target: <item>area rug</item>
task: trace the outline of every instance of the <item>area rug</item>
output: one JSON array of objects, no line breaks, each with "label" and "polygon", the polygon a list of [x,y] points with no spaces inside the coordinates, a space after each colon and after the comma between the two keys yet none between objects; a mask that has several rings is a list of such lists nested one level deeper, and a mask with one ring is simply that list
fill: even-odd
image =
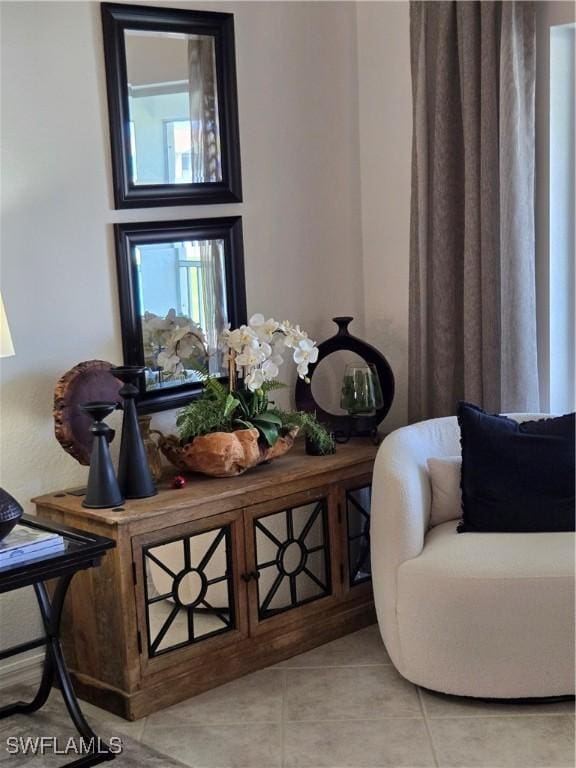
[{"label": "area rug", "polygon": [[[58,690],[53,691],[44,707],[32,715],[15,715],[0,721],[0,766],[8,768],[62,768],[81,757],[78,752],[83,748],[80,739],[68,715]],[[121,768],[186,768],[182,763],[158,752],[132,738],[127,732],[138,724],[129,723],[104,713],[91,716],[95,709],[80,702],[82,710],[98,737],[121,750],[113,761],[104,762],[99,765]],[[26,686],[14,686],[1,692],[1,705],[20,700],[30,701],[34,697],[35,688]]]}]

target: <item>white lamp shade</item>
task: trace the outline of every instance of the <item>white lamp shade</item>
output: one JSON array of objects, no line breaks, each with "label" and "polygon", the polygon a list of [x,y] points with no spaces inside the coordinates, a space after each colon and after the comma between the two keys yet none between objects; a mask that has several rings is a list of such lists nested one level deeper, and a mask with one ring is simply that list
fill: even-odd
[{"label": "white lamp shade", "polygon": [[7,318],[2,297],[0,294],[0,357],[7,357],[12,356],[15,354]]}]

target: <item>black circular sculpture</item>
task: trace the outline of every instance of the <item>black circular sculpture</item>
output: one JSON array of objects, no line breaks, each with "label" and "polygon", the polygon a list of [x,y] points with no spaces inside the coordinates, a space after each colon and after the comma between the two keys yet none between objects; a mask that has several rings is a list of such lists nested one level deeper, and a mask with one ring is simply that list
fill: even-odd
[{"label": "black circular sculpture", "polygon": [[[377,428],[389,411],[394,397],[395,385],[393,372],[386,358],[373,346],[350,334],[348,327],[354,318],[345,316],[332,318],[339,328],[335,335],[318,345],[318,360],[309,367],[308,383],[301,379],[297,380],[295,394],[296,407],[300,410],[316,413],[319,420],[332,429],[338,442],[344,442],[353,436],[369,436],[377,442]],[[315,400],[312,391],[312,379],[315,371],[320,362],[333,353],[344,350],[352,352],[374,367],[379,381],[382,393],[382,406],[377,409],[374,415],[358,417],[334,414],[322,409]]]}]

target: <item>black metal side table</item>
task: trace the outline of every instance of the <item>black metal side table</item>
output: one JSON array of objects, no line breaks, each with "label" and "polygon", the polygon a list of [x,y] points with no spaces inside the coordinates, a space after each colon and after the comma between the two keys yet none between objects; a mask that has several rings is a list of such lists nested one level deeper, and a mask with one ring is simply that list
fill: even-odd
[{"label": "black metal side table", "polygon": [[[55,682],[59,685],[68,712],[77,730],[90,749],[78,760],[66,763],[66,768],[83,768],[114,759],[115,755],[96,735],[85,719],[80,709],[63,656],[59,635],[62,610],[68,587],[76,571],[98,566],[105,552],[115,546],[115,542],[110,539],[82,532],[63,526],[38,522],[36,518],[25,515],[19,523],[36,529],[59,533],[64,538],[65,548],[53,554],[24,561],[10,566],[0,567],[0,594],[27,586],[33,585],[40,609],[45,635],[40,638],[13,646],[0,652],[0,660],[10,657],[41,646],[46,646],[43,673],[38,691],[31,702],[18,702],[0,708],[0,719],[17,714],[29,714],[38,710],[44,705]],[[45,581],[56,579],[56,586],[50,599]]]}]

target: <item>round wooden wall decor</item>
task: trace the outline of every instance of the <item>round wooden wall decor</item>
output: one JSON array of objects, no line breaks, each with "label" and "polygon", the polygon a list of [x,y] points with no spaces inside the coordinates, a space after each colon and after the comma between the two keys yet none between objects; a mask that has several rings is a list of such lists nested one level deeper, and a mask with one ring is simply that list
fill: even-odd
[{"label": "round wooden wall decor", "polygon": [[312,379],[315,371],[320,362],[333,353],[340,351],[349,351],[355,353],[367,363],[375,367],[381,387],[383,399],[383,406],[377,410],[375,415],[368,418],[373,425],[374,429],[381,423],[389,411],[394,397],[395,385],[393,372],[386,358],[373,346],[350,334],[348,327],[354,318],[348,316],[332,318],[338,327],[338,332],[332,337],[318,345],[319,356],[316,362],[310,366],[308,376],[310,384],[301,379],[297,379],[295,394],[296,407],[300,410],[316,413],[320,421],[328,425],[338,434],[345,435],[350,433],[351,416],[331,413],[321,408],[314,398],[312,391]]},{"label": "round wooden wall decor", "polygon": [[55,387],[53,413],[55,425],[55,436],[64,449],[81,464],[89,465],[92,437],[90,430],[92,420],[89,415],[81,411],[78,405],[91,401],[115,401],[120,403],[122,399],[118,392],[123,384],[110,373],[113,364],[100,360],[92,360],[79,363],[61,377]]}]

